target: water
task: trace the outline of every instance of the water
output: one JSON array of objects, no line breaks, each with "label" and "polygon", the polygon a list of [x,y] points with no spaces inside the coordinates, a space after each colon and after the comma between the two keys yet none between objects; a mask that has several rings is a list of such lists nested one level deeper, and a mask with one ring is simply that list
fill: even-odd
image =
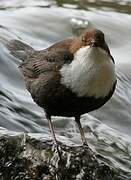
[{"label": "water", "polygon": [[[93,27],[99,28],[105,32],[107,42],[109,45],[116,63],[116,69],[118,77],[118,82],[116,92],[110,101],[100,109],[89,114],[83,115],[81,119],[88,142],[94,151],[98,153],[109,163],[114,167],[118,168],[126,179],[131,178],[131,89],[131,59],[130,61],[131,53],[131,14],[131,1],[127,0],[111,1],[70,1],[63,1],[32,0],[24,1],[16,0],[12,1],[8,0],[0,1],[0,85],[0,133],[11,134],[18,132],[29,132],[31,135],[40,138],[51,138],[50,132],[48,127],[48,123],[45,118],[44,111],[35,104],[31,98],[30,94],[26,90],[22,76],[17,68],[19,60],[11,56],[8,51],[6,45],[11,39],[19,39],[29,44],[36,49],[42,49],[50,45],[56,41],[63,39],[70,36],[75,35],[85,28],[89,29]],[[53,117],[53,121],[55,128],[58,140],[66,144],[79,144],[81,143],[79,131],[75,125],[73,118]]]}]

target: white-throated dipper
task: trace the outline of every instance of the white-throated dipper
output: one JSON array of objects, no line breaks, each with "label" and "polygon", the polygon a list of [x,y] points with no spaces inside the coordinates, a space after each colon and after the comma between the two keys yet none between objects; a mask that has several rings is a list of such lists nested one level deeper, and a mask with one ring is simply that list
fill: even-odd
[{"label": "white-throated dipper", "polygon": [[78,37],[68,39],[58,42],[46,49],[40,51],[36,51],[29,46],[19,41],[15,40],[10,42],[8,46],[12,54],[17,57],[23,60],[19,67],[23,74],[26,84],[26,86],[31,95],[33,99],[40,107],[44,108],[47,120],[49,121],[49,125],[52,133],[55,144],[57,144],[56,138],[54,132],[53,126],[51,120],[51,116],[58,116],[75,117],[75,120],[78,125],[80,131],[81,137],[83,144],[86,144],[86,140],[84,134],[80,121],[80,116],[83,114],[97,109],[104,105],[112,96],[116,86],[116,76],[115,69],[114,60],[107,45],[105,41],[104,34],[101,30],[94,29],[93,30],[87,31]]}]

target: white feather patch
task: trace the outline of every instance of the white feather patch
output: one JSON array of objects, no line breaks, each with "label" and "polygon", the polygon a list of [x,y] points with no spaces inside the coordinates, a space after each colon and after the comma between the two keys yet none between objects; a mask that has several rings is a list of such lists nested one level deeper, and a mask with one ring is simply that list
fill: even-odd
[{"label": "white feather patch", "polygon": [[113,86],[114,83],[116,79],[115,69],[114,64],[111,59],[109,55],[103,49],[99,48],[91,48],[86,46],[79,49],[74,56],[74,60],[69,64],[65,64],[61,69],[60,72],[62,77],[61,79],[61,83],[65,85],[65,86],[69,88],[80,97],[87,96],[93,96],[97,98],[107,96]]}]

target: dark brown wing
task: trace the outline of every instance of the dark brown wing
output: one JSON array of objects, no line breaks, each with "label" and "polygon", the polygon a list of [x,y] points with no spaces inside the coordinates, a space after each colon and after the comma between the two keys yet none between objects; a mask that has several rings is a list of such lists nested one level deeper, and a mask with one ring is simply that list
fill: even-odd
[{"label": "dark brown wing", "polygon": [[27,88],[30,92],[34,100],[40,105],[41,104],[37,101],[39,100],[39,102],[41,98],[38,96],[45,96],[45,95],[48,91],[48,87],[52,87],[54,83],[57,87],[56,82],[58,85],[60,76],[59,71],[60,69],[64,64],[69,63],[73,60],[73,55],[66,49],[61,49],[55,48],[53,49],[47,50],[37,53],[36,53],[30,57],[24,62],[20,65],[20,68],[23,74],[26,84]]},{"label": "dark brown wing", "polygon": [[26,86],[29,91],[31,94],[34,100],[38,105],[43,106],[43,104],[48,104],[47,102],[49,98],[49,91],[51,95],[55,97],[58,92],[59,92],[60,84],[60,76],[59,71],[62,66],[66,63],[70,63],[73,59],[73,54],[70,53],[69,48],[72,41],[70,38],[69,40],[67,40],[61,41],[57,43],[46,49],[40,51],[36,51],[29,46],[19,41],[11,41],[11,43],[9,43],[8,48],[11,52],[11,54],[18,58],[22,60],[22,62],[19,67],[22,73],[25,80]]},{"label": "dark brown wing", "polygon": [[56,43],[48,48],[40,51],[35,51],[33,48],[26,44],[18,40],[13,40],[9,42],[7,46],[13,56],[17,57],[17,58],[22,60],[22,62],[20,66],[19,67],[21,70],[25,79],[27,87],[30,90],[32,83],[38,81],[40,76],[45,75],[49,77],[50,76],[49,74],[51,73],[58,72],[61,67],[64,63],[68,63],[73,60],[73,56],[68,50],[72,42],[72,39],[68,39],[66,40],[60,41]]},{"label": "dark brown wing", "polygon": [[70,63],[73,59],[73,55],[67,50],[66,49],[62,49],[54,48],[55,49],[47,50],[43,51],[43,52],[38,54],[38,55],[33,58],[33,63],[34,71],[37,76],[41,74],[41,73],[45,73],[53,71],[59,71],[59,70],[62,66],[62,65],[66,63]]},{"label": "dark brown wing", "polygon": [[73,60],[73,56],[68,50],[62,49],[53,49],[51,50],[46,50],[38,53],[34,53],[32,56],[28,57],[25,61],[21,63],[20,68],[24,74],[24,76],[32,77],[36,78],[43,73],[45,73],[53,71],[57,71],[61,68],[63,64],[68,63],[69,63]]}]

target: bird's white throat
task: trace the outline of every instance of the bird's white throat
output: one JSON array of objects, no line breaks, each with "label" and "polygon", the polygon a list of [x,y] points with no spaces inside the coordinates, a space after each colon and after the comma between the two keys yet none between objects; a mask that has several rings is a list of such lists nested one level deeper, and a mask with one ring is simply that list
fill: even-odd
[{"label": "bird's white throat", "polygon": [[103,49],[99,48],[91,48],[86,46],[81,48],[76,52],[74,56],[74,60],[69,64],[65,64],[61,69],[60,71],[61,75],[61,83],[63,84],[70,89],[80,97],[89,96],[93,96],[97,98],[107,96],[110,91],[111,90],[116,79],[115,68],[110,56]]}]

